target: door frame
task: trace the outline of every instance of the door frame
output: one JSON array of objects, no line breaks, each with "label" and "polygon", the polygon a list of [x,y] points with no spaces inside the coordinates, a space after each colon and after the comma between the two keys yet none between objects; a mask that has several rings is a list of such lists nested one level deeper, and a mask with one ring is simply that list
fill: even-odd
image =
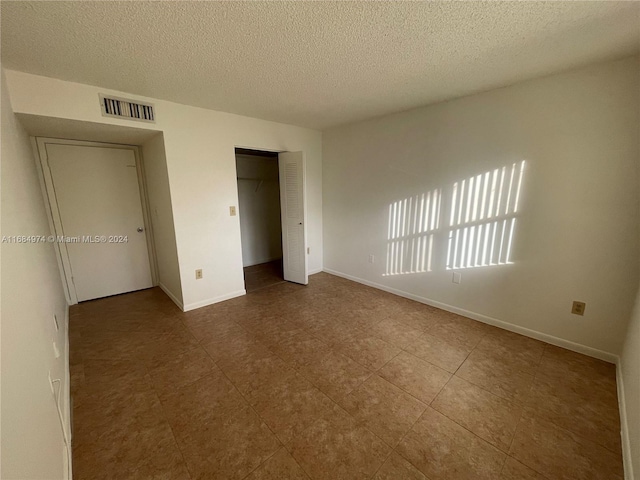
[{"label": "door frame", "polygon": [[[143,160],[140,150],[137,146],[99,142],[83,141],[44,137],[32,137],[32,142],[47,214],[52,234],[58,237],[64,235],[52,176],[48,161],[46,146],[50,144],[130,150],[134,153],[143,218],[152,282],[153,287],[158,285],[156,253],[153,237],[151,218],[146,186]],[[69,305],[74,305],[78,303],[76,291],[72,276],[71,266],[68,251],[64,243],[53,242],[62,279],[63,286]]]},{"label": "door frame", "polygon": [[[305,245],[304,246],[304,267],[308,279],[309,271],[309,260],[308,231],[307,225],[309,217],[307,210],[307,168],[306,155],[304,150],[287,150],[268,148],[264,148],[259,146],[242,144],[236,144],[233,148],[234,170],[237,179],[237,172],[235,152],[236,149],[243,149],[276,153],[278,154],[299,151],[303,152],[302,164],[303,182],[303,213],[304,217],[303,228]],[[284,231],[281,227],[281,239],[283,250],[283,263],[284,261],[285,248],[284,243]],[[236,180],[236,205],[239,205],[239,194]],[[240,261],[241,271],[243,271],[242,251],[241,250]],[[280,177],[278,178],[280,192],[282,195],[282,185]],[[282,214],[284,206],[281,199],[280,209]],[[238,229],[240,229],[239,216],[243,212],[238,212]],[[278,168],[280,170],[280,158],[277,158]],[[242,249],[241,243],[239,248]]]}]

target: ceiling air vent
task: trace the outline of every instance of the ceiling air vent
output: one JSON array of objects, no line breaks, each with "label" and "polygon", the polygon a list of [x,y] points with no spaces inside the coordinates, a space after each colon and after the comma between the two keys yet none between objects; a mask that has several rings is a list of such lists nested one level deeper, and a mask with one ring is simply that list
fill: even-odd
[{"label": "ceiling air vent", "polygon": [[135,102],[125,99],[115,97],[107,96],[100,94],[100,100],[101,108],[103,116],[120,118],[155,123],[155,116],[154,105],[140,102]]}]

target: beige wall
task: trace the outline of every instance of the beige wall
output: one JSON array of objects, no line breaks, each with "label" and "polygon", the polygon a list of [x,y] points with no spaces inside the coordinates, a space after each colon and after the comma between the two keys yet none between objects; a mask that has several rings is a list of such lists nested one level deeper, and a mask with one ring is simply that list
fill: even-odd
[{"label": "beige wall", "polygon": [[[419,109],[332,129],[323,133],[324,264],[326,269],[558,344],[613,361],[621,351],[638,283],[639,262],[638,209],[639,108],[640,74],[638,57],[634,57],[559,74]],[[459,285],[452,283],[452,271],[445,269],[452,183],[522,160],[527,160],[513,248],[513,264],[458,270],[463,278]],[[390,203],[435,189],[443,189],[442,224],[435,237],[432,272],[385,276]],[[570,314],[572,300],[587,302],[584,317]],[[376,255],[374,264],[367,262],[370,254]]]},{"label": "beige wall", "polygon": [[[238,205],[238,197],[234,147],[240,147],[271,151],[304,151],[306,163],[307,245],[310,249],[309,272],[321,271],[322,267],[322,134],[318,131],[141,97],[85,85],[12,71],[6,71],[13,110],[17,113],[133,127],[138,125],[163,132],[178,257],[180,266],[180,280],[185,308],[191,309],[244,293],[239,218],[229,216],[229,206]],[[98,102],[99,93],[149,101],[156,105],[156,125],[102,117]],[[203,279],[195,280],[195,269],[203,269]]]},{"label": "beige wall", "polygon": [[619,382],[618,387],[620,395],[621,414],[623,425],[627,425],[627,431],[623,430],[623,442],[625,466],[625,480],[632,480],[640,477],[640,290],[638,290],[634,311],[629,323],[624,344],[619,366],[618,378]]},{"label": "beige wall", "polygon": [[158,134],[141,145],[145,177],[145,183],[149,205],[158,271],[158,277],[161,288],[179,305],[183,303],[179,264],[175,234],[173,213],[167,168],[163,135]]},{"label": "beige wall", "polygon": [[[56,395],[60,389],[60,410],[64,416],[63,423],[69,432],[68,399],[67,319],[68,311],[53,245],[49,243],[26,243],[20,244],[3,242],[1,246],[1,416],[1,464],[0,477],[4,479],[66,479],[66,457],[61,424],[48,377],[61,380],[56,386]],[[1,104],[2,116],[1,139],[1,236],[49,236],[50,230],[45,205],[29,137],[12,114],[3,74]],[[60,358],[54,358],[54,341],[60,352]],[[59,330],[55,330],[54,315],[58,318]]]}]

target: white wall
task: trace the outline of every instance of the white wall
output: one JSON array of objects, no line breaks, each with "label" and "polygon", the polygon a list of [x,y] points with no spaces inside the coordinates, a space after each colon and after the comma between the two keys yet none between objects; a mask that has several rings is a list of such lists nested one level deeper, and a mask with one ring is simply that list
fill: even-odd
[{"label": "white wall", "polygon": [[[538,336],[613,361],[620,352],[638,283],[639,261],[638,223],[639,95],[639,58],[597,65],[435,105],[323,132],[324,268],[343,274],[492,322],[506,322],[510,328]],[[448,210],[453,182],[522,160],[527,162],[513,251],[514,264],[459,270],[463,277],[460,285],[452,284],[452,272],[446,269]],[[389,204],[437,188],[444,188],[442,225],[436,234],[432,272],[385,276]],[[569,314],[573,299],[587,303],[584,317]],[[375,264],[368,263],[368,254],[375,254]]]},{"label": "white wall", "polygon": [[[234,147],[240,147],[271,151],[304,151],[306,160],[309,266],[311,272],[322,270],[322,176],[321,163],[322,147],[321,132],[313,130],[136,96],[95,87],[12,71],[6,71],[13,110],[20,113],[119,125],[136,126],[137,122],[102,117],[98,103],[98,93],[105,93],[150,101],[155,104],[157,123],[153,126],[141,122],[140,127],[153,128],[163,132],[180,270],[180,276],[185,309],[190,309],[244,293],[239,217],[229,216],[229,206],[238,205],[238,198]],[[199,268],[203,269],[203,279],[195,280],[195,271]]]},{"label": "white wall", "polygon": [[278,159],[274,158],[249,155],[236,155],[236,162],[238,181],[239,208],[238,213],[240,220],[243,266],[251,266],[282,258],[282,241]]},{"label": "white wall", "polygon": [[145,175],[145,183],[149,204],[150,215],[156,254],[159,281],[161,288],[179,304],[183,303],[179,265],[175,235],[173,214],[167,169],[163,135],[159,134],[142,144],[142,152]]},{"label": "white wall", "polygon": [[[68,311],[53,245],[46,243],[19,244],[3,242],[1,246],[1,332],[1,464],[0,477],[4,479],[66,479],[66,457],[61,426],[54,398],[51,392],[49,378],[61,380],[60,389],[61,409],[66,427],[69,432],[68,399],[67,319]],[[13,115],[3,74],[1,105],[2,114],[1,133],[1,236],[49,236],[50,228],[29,137]],[[54,358],[53,341],[58,345],[60,358]],[[55,331],[54,314],[58,318],[59,330]]]},{"label": "white wall", "polygon": [[623,445],[623,454],[625,462],[625,480],[632,480],[640,475],[640,288],[636,296],[635,306],[627,328],[626,336],[618,368],[618,388],[621,410]]}]

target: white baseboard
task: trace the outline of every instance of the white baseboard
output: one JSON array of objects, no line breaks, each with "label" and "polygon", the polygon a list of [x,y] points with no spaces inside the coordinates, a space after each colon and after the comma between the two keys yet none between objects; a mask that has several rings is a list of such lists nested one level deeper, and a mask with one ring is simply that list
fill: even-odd
[{"label": "white baseboard", "polygon": [[430,299],[399,290],[364,279],[333,270],[325,268],[325,272],[363,284],[406,298],[454,313],[491,325],[573,351],[606,361],[610,363],[616,363],[618,358],[617,355],[557,337],[523,327],[501,320],[446,304]]},{"label": "white baseboard", "polygon": [[203,301],[191,303],[183,306],[183,310],[184,312],[192,310],[213,304],[234,298],[245,295],[247,290],[243,289],[223,295],[211,298]]},{"label": "white baseboard", "polygon": [[629,434],[626,401],[623,376],[623,367],[622,362],[618,359],[616,370],[617,389],[621,429],[621,437],[624,472],[624,476],[625,480],[634,480],[634,474],[633,469],[631,447]]},{"label": "white baseboard", "polygon": [[323,272],[324,270],[321,268],[317,268],[319,269],[315,269],[308,272],[308,275],[312,275]]},{"label": "white baseboard", "polygon": [[180,309],[184,311],[183,304],[165,285],[161,283],[157,284],[163,291]]},{"label": "white baseboard", "polygon": [[257,260],[247,265],[243,264],[243,268],[245,268],[249,267],[266,263],[269,263],[278,260],[282,260],[283,256],[279,256],[275,257],[270,257],[265,259]]}]

